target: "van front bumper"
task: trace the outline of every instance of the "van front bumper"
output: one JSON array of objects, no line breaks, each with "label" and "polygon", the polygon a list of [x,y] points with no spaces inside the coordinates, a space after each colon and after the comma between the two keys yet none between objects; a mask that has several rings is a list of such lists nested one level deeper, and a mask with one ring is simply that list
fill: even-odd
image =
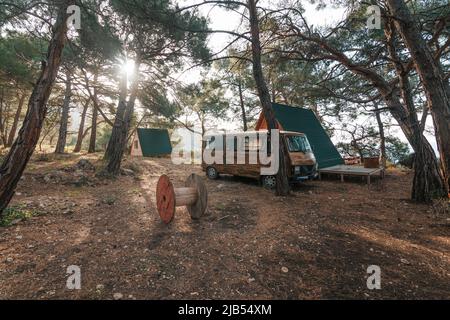
[{"label": "van front bumper", "polygon": [[296,181],[301,181],[310,180],[314,179],[318,177],[317,166],[317,164],[313,165],[305,165],[295,166],[292,171],[292,175],[291,180],[295,182]]},{"label": "van front bumper", "polygon": [[293,182],[303,181],[316,179],[318,177],[318,173],[316,171],[315,173],[308,175],[300,175],[291,177],[290,181],[291,180]]}]

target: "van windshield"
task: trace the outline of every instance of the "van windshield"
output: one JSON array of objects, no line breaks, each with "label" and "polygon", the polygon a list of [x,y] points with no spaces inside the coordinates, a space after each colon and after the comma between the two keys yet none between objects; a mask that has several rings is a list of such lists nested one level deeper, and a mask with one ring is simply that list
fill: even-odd
[{"label": "van windshield", "polygon": [[312,152],[311,147],[306,137],[304,136],[294,135],[290,135],[292,136],[287,136],[287,141],[289,152]]}]

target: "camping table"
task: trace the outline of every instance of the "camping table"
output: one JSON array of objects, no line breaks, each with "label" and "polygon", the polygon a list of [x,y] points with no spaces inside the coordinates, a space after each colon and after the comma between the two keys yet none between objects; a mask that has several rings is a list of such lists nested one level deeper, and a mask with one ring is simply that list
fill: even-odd
[{"label": "camping table", "polygon": [[382,178],[384,177],[384,168],[365,168],[361,166],[345,165],[335,165],[335,166],[319,169],[319,179],[321,179],[322,173],[326,173],[337,174],[341,176],[341,182],[344,182],[344,176],[367,176],[367,184],[370,185],[371,181],[371,176],[378,175]]}]

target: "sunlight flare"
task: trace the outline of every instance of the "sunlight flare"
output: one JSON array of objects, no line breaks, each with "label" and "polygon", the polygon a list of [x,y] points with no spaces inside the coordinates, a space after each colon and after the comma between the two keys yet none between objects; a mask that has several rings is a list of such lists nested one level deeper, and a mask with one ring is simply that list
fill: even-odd
[{"label": "sunlight flare", "polygon": [[123,62],[122,61],[121,69],[121,73],[126,73],[128,77],[130,77],[134,74],[135,64],[134,60],[130,59],[128,59]]}]

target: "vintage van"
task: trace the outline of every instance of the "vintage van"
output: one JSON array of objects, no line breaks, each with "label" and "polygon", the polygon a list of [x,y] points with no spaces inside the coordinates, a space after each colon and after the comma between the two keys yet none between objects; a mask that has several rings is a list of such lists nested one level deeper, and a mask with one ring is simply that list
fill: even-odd
[{"label": "vintage van", "polygon": [[[227,174],[248,177],[258,179],[264,187],[271,189],[275,188],[276,180],[274,175],[265,175],[261,173],[263,167],[268,167],[267,163],[261,164],[259,152],[264,152],[271,149],[267,137],[267,131],[245,131],[247,132],[225,133],[219,133],[204,136],[202,146],[202,170],[206,172],[207,177],[211,179],[217,179],[220,174]],[[288,154],[286,162],[289,181],[293,182],[311,179],[317,177],[317,162],[307,138],[303,133],[284,131],[279,131],[279,145],[283,144]],[[214,162],[211,161],[211,156],[214,158]],[[204,155],[211,155],[207,157]]]}]

